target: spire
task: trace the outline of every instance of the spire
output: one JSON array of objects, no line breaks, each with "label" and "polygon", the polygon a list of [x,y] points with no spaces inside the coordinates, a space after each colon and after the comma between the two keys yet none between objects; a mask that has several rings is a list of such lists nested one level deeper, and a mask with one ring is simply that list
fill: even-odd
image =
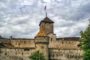
[{"label": "spire", "polygon": [[45,6],[44,10],[45,8],[45,14],[47,18],[47,13],[46,8],[47,10],[46,4]]}]

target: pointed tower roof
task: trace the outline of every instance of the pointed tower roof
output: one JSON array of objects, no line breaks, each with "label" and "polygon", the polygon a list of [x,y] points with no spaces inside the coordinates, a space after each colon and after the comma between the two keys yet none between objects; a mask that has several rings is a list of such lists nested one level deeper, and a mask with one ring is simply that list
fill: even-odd
[{"label": "pointed tower roof", "polygon": [[47,23],[54,23],[52,20],[47,17],[46,17],[40,22],[39,26],[42,22]]},{"label": "pointed tower roof", "polygon": [[54,23],[52,20],[47,17],[45,17],[44,20],[40,21],[42,22],[53,23]]}]

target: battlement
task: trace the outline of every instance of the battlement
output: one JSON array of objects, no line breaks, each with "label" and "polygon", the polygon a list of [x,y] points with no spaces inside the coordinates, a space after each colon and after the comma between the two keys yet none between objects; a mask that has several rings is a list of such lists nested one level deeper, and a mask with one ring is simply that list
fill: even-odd
[{"label": "battlement", "polygon": [[35,43],[49,43],[49,37],[45,36],[41,37],[35,37]]},{"label": "battlement", "polygon": [[61,38],[56,38],[56,40],[70,40],[75,41],[80,40],[80,37],[63,37]]}]

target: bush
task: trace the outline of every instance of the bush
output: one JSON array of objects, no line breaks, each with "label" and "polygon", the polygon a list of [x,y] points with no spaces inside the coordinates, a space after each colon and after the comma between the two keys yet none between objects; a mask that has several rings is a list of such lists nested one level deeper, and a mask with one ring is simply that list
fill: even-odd
[{"label": "bush", "polygon": [[32,60],[45,60],[45,58],[43,54],[38,51],[37,51],[33,53],[29,58]]}]

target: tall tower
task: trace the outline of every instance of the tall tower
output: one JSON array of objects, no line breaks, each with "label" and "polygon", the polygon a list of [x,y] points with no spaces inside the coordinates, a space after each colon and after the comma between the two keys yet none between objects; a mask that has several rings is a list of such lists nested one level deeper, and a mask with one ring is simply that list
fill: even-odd
[{"label": "tall tower", "polygon": [[[35,38],[35,42],[36,50],[38,50],[42,53],[44,54],[46,60],[49,60],[49,56],[48,53],[49,55],[48,46],[49,42],[49,38],[48,34],[53,33],[54,33],[53,30],[53,24],[54,22],[47,17],[47,11],[46,13],[46,17],[41,21],[39,25],[40,27],[40,29],[38,33]],[[46,8],[45,6],[45,10],[46,12]]]},{"label": "tall tower", "polygon": [[47,17],[46,6],[45,7],[46,17],[41,21],[39,25],[40,27],[40,29],[37,35],[38,36],[46,36],[51,33],[54,34],[53,24],[54,22],[50,19]]}]

